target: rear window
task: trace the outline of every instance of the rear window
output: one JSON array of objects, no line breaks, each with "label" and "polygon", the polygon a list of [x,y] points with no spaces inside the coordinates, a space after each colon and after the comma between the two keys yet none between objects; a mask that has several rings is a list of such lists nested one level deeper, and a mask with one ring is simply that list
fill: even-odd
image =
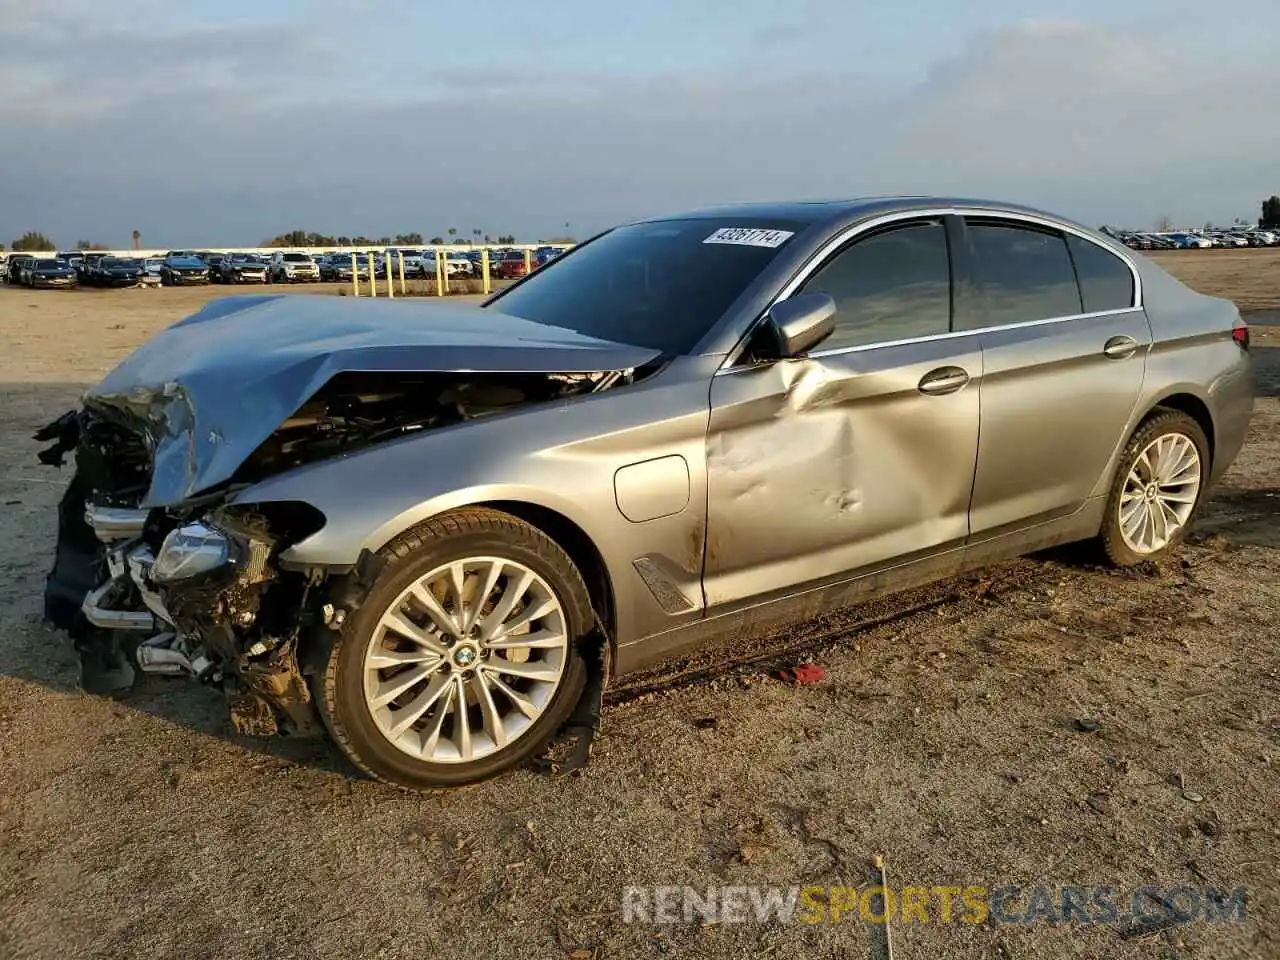
[{"label": "rear window", "polygon": [[1134,301],[1134,276],[1128,265],[1118,257],[1097,244],[1077,236],[1068,234],[1066,239],[1076,271],[1085,312],[1098,312],[1131,308]]},{"label": "rear window", "polygon": [[688,353],[806,224],[793,222],[744,218],[730,222],[702,219],[660,221],[622,226],[558,258],[491,302],[491,309],[606,340],[653,348],[669,355]]},{"label": "rear window", "polygon": [[1062,233],[1009,222],[969,220],[968,232],[973,252],[975,270],[985,295],[985,316],[975,316],[973,321],[982,326],[996,326],[1076,315],[1082,312],[1081,298],[1070,256]]}]

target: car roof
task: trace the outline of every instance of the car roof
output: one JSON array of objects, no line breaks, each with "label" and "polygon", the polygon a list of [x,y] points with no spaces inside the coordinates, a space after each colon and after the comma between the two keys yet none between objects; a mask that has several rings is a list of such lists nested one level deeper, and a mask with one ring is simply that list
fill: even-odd
[{"label": "car roof", "polygon": [[782,220],[815,224],[847,221],[888,213],[917,209],[954,208],[959,210],[974,208],[1030,214],[1070,223],[1069,219],[1053,213],[1018,204],[984,199],[921,195],[888,195],[835,199],[736,203],[701,208],[679,213],[645,218],[636,222],[652,222],[681,219],[707,219],[724,220],[736,217],[760,220]]}]

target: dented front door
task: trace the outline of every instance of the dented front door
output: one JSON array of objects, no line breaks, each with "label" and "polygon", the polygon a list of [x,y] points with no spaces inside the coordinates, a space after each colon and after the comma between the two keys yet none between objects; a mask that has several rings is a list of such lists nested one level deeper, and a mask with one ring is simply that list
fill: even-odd
[{"label": "dented front door", "polygon": [[963,335],[896,345],[885,345],[719,373],[712,382],[708,456],[708,522],[704,585],[708,607],[775,593],[963,542],[968,533],[968,508],[973,485],[978,438],[981,354],[975,337]]}]

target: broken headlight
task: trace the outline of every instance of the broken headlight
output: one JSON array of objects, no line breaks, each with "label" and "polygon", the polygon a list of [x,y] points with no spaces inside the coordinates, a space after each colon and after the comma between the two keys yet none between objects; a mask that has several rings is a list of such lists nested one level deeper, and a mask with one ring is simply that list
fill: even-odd
[{"label": "broken headlight", "polygon": [[207,524],[194,522],[175,529],[166,536],[157,554],[150,575],[156,583],[170,583],[206,574],[224,567],[232,561],[233,544],[231,538],[221,531]]}]

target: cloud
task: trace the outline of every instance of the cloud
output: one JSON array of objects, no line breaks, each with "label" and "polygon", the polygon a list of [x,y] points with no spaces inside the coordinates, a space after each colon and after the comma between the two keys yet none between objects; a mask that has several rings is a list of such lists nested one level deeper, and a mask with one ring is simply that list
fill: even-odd
[{"label": "cloud", "polygon": [[596,70],[524,72],[470,66],[422,72],[418,84],[391,97],[342,96],[338,80],[349,65],[319,18],[281,30],[241,24],[201,26],[157,18],[147,31],[131,37],[117,24],[28,14],[0,40],[0,82],[38,85],[40,109],[0,97],[0,205],[15,228],[42,229],[60,241],[116,239],[137,228],[160,244],[253,242],[292,227],[338,232],[439,232],[450,226],[522,233],[585,232],[621,219],[729,200],[900,192],[975,195],[1042,205],[1088,221],[1146,225],[1165,212],[1181,219],[1232,218],[1277,190],[1272,159],[1280,150],[1280,129],[1269,123],[1280,67],[1264,57],[1194,70],[1168,41],[1135,26],[1037,19],[978,34],[911,83],[822,68],[806,72],[753,69],[627,75]]}]

